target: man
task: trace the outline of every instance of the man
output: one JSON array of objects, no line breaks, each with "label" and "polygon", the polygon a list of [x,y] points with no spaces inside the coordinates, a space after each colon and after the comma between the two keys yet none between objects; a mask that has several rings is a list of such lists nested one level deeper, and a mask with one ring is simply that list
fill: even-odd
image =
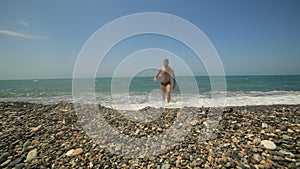
[{"label": "man", "polygon": [[169,68],[169,61],[168,59],[164,59],[163,64],[164,66],[160,68],[159,69],[157,73],[155,75],[153,80],[155,81],[153,82],[157,82],[157,79],[161,72],[162,75],[161,80],[161,87],[163,100],[165,100],[165,96],[167,92],[167,102],[170,103],[170,99],[171,85],[171,76],[173,79],[173,89],[175,89],[176,85],[176,83],[174,71],[170,66]]}]

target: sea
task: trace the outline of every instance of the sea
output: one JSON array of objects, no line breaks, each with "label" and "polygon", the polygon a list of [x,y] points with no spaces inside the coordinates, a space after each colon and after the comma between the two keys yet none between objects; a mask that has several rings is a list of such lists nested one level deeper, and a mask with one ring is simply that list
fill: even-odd
[{"label": "sea", "polygon": [[[224,106],[240,106],[263,105],[273,105],[282,104],[291,105],[300,104],[300,75],[261,75],[257,76],[225,76],[226,89],[222,91],[225,97]],[[144,108],[148,106],[153,107],[162,107],[162,104],[166,105],[166,103],[162,98],[160,87],[159,78],[158,83],[153,83],[153,77],[138,77],[99,77],[94,79],[94,95],[96,103],[107,107],[116,108],[127,110],[136,110]],[[75,98],[72,92],[72,87],[74,82],[72,78],[67,79],[42,79],[20,80],[0,80],[0,102],[7,101],[14,101],[50,104],[62,102],[89,102],[89,99],[85,99]],[[170,105],[176,106],[197,107],[211,107],[212,93],[215,92],[212,88],[211,77],[205,76],[183,77],[176,77],[177,85],[175,89],[171,91],[171,101]],[[186,88],[191,89],[186,91]]]}]

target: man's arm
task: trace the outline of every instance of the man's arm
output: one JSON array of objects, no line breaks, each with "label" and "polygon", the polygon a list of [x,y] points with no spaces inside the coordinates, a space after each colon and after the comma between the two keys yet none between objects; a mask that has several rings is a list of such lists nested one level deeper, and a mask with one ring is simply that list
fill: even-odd
[{"label": "man's arm", "polygon": [[161,68],[160,68],[155,75],[153,79],[154,82],[157,82],[157,79],[159,75],[161,72]]}]

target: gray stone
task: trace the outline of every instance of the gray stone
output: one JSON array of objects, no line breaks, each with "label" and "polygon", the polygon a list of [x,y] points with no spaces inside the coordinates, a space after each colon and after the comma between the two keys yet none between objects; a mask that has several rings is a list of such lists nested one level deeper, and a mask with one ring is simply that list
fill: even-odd
[{"label": "gray stone", "polygon": [[8,152],[4,152],[0,157],[0,163],[4,162],[7,158],[8,156],[9,158],[9,153]]},{"label": "gray stone", "polygon": [[31,141],[27,140],[23,145],[23,149],[26,150],[26,149],[31,143]]},{"label": "gray stone", "polygon": [[279,153],[282,153],[284,155],[288,155],[293,158],[296,156],[292,153],[288,151],[284,150],[280,150]]},{"label": "gray stone", "polygon": [[56,155],[60,156],[61,155],[64,153],[60,150],[56,152]]},{"label": "gray stone", "polygon": [[169,169],[170,168],[170,164],[166,163],[167,164],[163,164],[161,167],[161,169]]},{"label": "gray stone", "polygon": [[190,155],[188,154],[187,153],[184,157],[185,160],[190,160]]},{"label": "gray stone", "polygon": [[16,165],[15,168],[16,169],[21,169],[25,168],[25,164],[24,163],[20,163]]},{"label": "gray stone", "polygon": [[285,140],[289,140],[290,138],[290,136],[286,135],[282,135],[282,138]]},{"label": "gray stone", "polygon": [[222,164],[227,163],[221,158],[220,158],[216,159],[216,160],[218,164]]},{"label": "gray stone", "polygon": [[25,156],[22,156],[18,158],[11,162],[11,163],[7,166],[12,167],[19,163],[23,161],[24,157]]},{"label": "gray stone", "polygon": [[151,161],[155,160],[156,158],[154,156],[150,156],[149,159]]}]

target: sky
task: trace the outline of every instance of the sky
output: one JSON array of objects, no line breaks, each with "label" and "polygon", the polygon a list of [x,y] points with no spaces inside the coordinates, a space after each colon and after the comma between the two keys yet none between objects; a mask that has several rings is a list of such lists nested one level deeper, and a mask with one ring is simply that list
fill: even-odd
[{"label": "sky", "polygon": [[[157,12],[170,14],[184,19],[193,24],[204,33],[218,53],[226,75],[300,75],[300,1],[296,0],[253,0],[249,1],[229,0],[225,1],[209,0],[192,0],[188,1],[170,0],[132,0],[88,1],[69,0],[61,1],[57,0],[51,1],[25,0],[21,1],[11,0],[1,0],[0,5],[0,79],[19,79],[68,78],[72,77],[77,58],[89,38],[98,30],[116,19],[132,14],[146,12]],[[115,45],[107,54],[96,71],[98,76],[111,76],[122,61],[135,52],[150,48],[168,51],[176,55],[185,62],[195,75],[206,75],[207,71],[203,63],[192,50],[178,40],[159,35],[147,34],[128,38]],[[153,60],[150,55],[127,66],[129,71],[132,66],[143,64]],[[170,64],[178,75],[185,75],[179,64],[175,61],[170,60]],[[178,27],[174,24],[174,30],[180,31]],[[162,66],[161,61],[156,67]],[[124,74],[126,76],[126,69]]]}]

